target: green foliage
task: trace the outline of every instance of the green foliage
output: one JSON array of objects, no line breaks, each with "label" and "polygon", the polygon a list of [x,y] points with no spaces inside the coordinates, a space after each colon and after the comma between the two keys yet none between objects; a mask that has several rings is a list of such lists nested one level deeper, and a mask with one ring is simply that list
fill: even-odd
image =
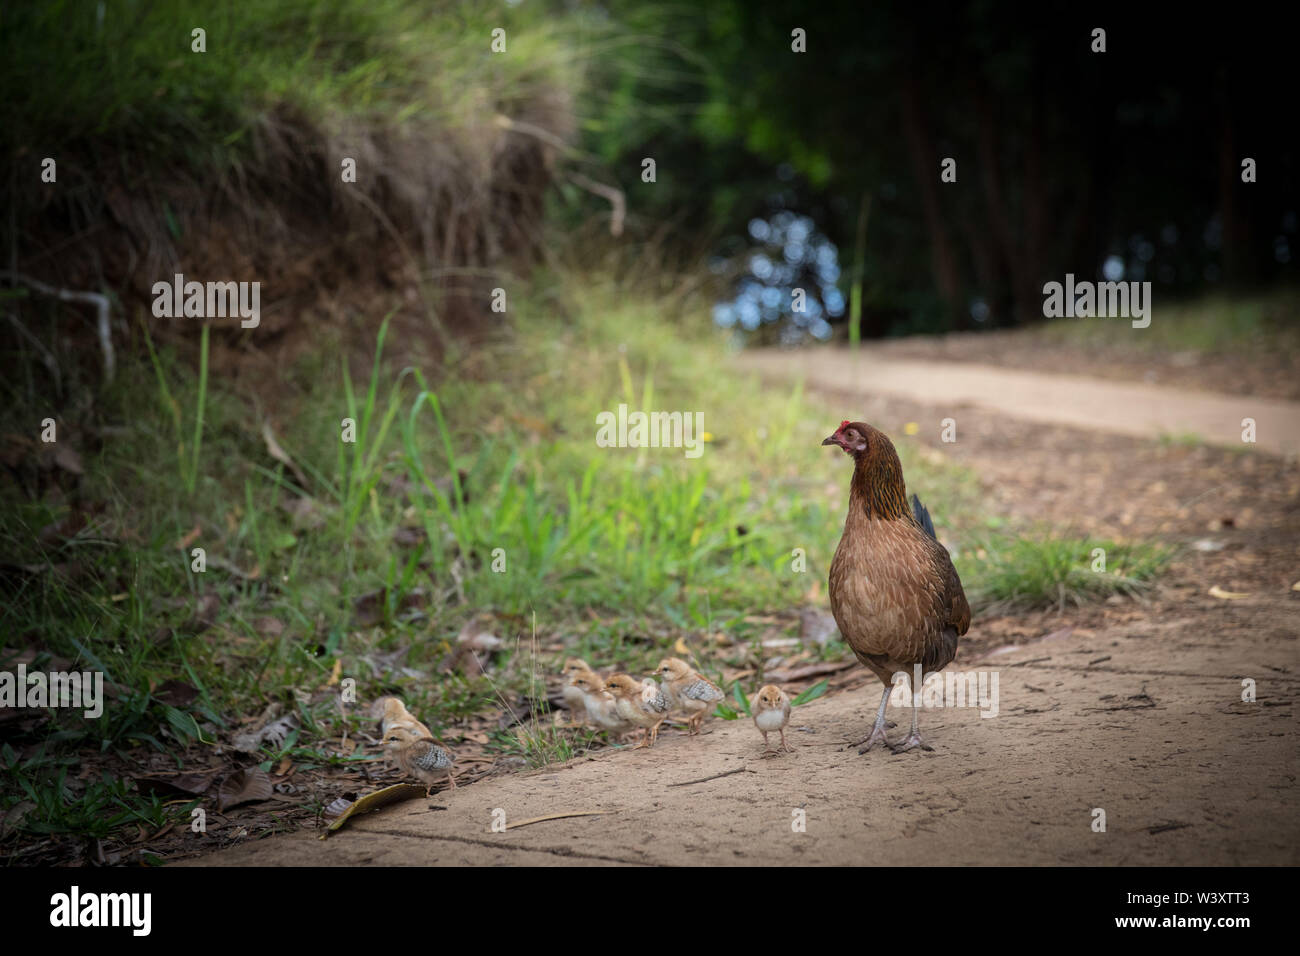
[{"label": "green foliage", "polygon": [[749,699],[741,687],[738,681],[732,687],[733,696],[740,712],[747,716],[752,716],[752,711]]},{"label": "green foliage", "polygon": [[1050,322],[1028,334],[1047,342],[1094,349],[1099,346],[1143,353],[1236,353],[1247,357],[1264,353],[1274,354],[1300,351],[1300,332],[1294,318],[1300,311],[1300,295],[1293,289],[1282,288],[1272,292],[1235,297],[1223,295],[1162,305],[1157,316],[1146,329],[1133,330],[1128,323],[1101,319],[1063,319]]},{"label": "green foliage", "polygon": [[[961,553],[954,562],[963,578],[972,607],[978,611],[996,612],[1077,605],[1115,595],[1135,596],[1146,590],[1154,577],[1173,556],[1172,549],[1152,542],[1118,543],[1112,541],[1049,534],[1033,537],[1010,536],[986,537]],[[1101,570],[1096,548],[1104,551],[1105,570]]]},{"label": "green foliage", "polygon": [[[401,124],[435,120],[463,126],[474,114],[508,105],[524,86],[550,82],[566,88],[576,83],[575,67],[550,20],[535,4],[487,6],[465,0],[443,0],[430,4],[388,0],[258,0],[215,6],[194,0],[131,0],[105,5],[66,0],[6,5],[0,16],[0,87],[8,91],[0,105],[0,127],[18,143],[65,147],[92,138],[168,164],[187,160],[206,172],[245,158],[253,128],[276,110],[296,111],[325,122],[363,116]],[[494,56],[490,49],[491,30],[507,29],[507,53]],[[206,52],[192,52],[192,30],[205,29]]]},{"label": "green foliage", "polygon": [[805,690],[794,698],[791,702],[792,706],[798,706],[812,701],[824,695],[829,688],[829,680],[823,679]]}]

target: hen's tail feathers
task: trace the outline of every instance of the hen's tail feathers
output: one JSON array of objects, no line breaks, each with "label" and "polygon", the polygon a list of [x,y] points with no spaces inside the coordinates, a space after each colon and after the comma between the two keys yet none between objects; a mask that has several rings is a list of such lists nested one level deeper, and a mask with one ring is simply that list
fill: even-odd
[{"label": "hen's tail feathers", "polygon": [[912,509],[914,517],[917,522],[926,532],[932,538],[937,540],[937,535],[930,515],[928,511],[920,501],[916,494],[912,494]]}]

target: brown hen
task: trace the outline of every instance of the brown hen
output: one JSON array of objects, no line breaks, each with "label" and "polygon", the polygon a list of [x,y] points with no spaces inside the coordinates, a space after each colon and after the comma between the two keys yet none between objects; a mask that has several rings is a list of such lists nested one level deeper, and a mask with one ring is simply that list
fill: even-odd
[{"label": "brown hen", "polygon": [[[941,670],[954,659],[959,637],[967,632],[971,613],[959,578],[946,549],[939,544],[928,512],[914,495],[909,509],[899,457],[888,437],[867,423],[845,421],[822,445],[839,445],[855,462],[844,531],[830,568],[829,591],[832,612],[842,635],[862,664],[875,673],[885,685],[876,719],[860,753],[870,750],[878,741],[890,746],[885,734],[885,715],[894,676],[901,670],[913,678],[915,665],[920,665],[923,675]],[[893,750],[900,752],[922,745],[918,730],[918,707],[913,706],[911,735]]]}]

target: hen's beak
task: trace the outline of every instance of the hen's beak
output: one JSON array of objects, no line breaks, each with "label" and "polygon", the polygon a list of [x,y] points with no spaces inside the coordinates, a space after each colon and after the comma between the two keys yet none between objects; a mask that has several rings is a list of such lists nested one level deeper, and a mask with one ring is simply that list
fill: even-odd
[{"label": "hen's beak", "polygon": [[838,445],[839,443],[834,435],[833,435],[823,440],[824,441],[820,444],[824,446],[831,445]]}]

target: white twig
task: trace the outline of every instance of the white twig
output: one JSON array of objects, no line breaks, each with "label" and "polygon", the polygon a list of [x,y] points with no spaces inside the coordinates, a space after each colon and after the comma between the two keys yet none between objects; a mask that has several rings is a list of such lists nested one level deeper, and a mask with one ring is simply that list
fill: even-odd
[{"label": "white twig", "polygon": [[626,210],[626,201],[624,192],[614,187],[594,181],[579,173],[571,173],[570,178],[576,185],[608,200],[611,204],[611,210],[610,231],[612,236],[617,237],[622,234]]},{"label": "white twig", "polygon": [[63,289],[52,286],[27,276],[7,270],[0,270],[0,275],[12,281],[26,285],[38,292],[66,302],[79,302],[94,305],[97,311],[97,331],[102,354],[106,382],[111,382],[115,369],[115,357],[112,343],[109,318],[110,314],[110,300],[105,296],[98,293]]}]

